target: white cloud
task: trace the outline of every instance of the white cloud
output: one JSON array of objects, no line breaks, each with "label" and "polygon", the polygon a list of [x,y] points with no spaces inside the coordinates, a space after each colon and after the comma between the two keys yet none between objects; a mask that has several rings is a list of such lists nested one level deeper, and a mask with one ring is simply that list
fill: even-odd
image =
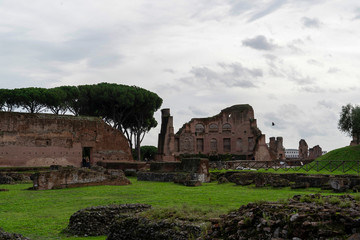
[{"label": "white cloud", "polygon": [[278,47],[276,44],[275,45],[271,39],[269,41],[265,36],[261,35],[259,35],[253,38],[249,38],[242,41],[242,43],[245,47],[246,46],[259,50],[267,50],[265,51],[273,50]]},{"label": "white cloud", "polygon": [[[0,7],[0,88],[10,88],[34,86],[50,87],[62,85],[92,84],[104,81],[139,86],[158,93],[164,100],[163,107],[171,107],[176,130],[195,115],[212,116],[229,106],[241,103],[247,103],[253,106],[260,129],[268,136],[283,136],[286,147],[296,147],[300,138],[306,138],[310,146],[318,144],[327,150],[346,145],[351,141],[338,131],[336,125],[339,108],[348,103],[360,104],[358,85],[360,73],[359,67],[358,33],[359,5],[355,2],[315,0],[250,0],[150,1],[141,0],[125,1],[108,0],[104,1],[84,0],[72,1],[50,0],[33,0],[30,5],[27,1],[2,0]],[[159,128],[155,128],[145,139],[145,144],[156,145]],[[274,121],[277,127],[271,128],[270,121]],[[160,114],[156,113],[158,122]]]}]

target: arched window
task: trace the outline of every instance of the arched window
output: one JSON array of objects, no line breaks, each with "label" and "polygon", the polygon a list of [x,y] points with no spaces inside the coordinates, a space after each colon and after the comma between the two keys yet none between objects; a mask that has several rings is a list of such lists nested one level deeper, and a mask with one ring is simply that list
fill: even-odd
[{"label": "arched window", "polygon": [[223,123],[222,130],[224,132],[231,132],[231,125],[229,123],[225,123],[224,125]]},{"label": "arched window", "polygon": [[211,151],[217,151],[217,140],[214,138],[210,140],[210,147]]},{"label": "arched window", "polygon": [[204,125],[200,123],[199,123],[195,125],[195,132],[198,133],[204,133],[205,129]]},{"label": "arched window", "polygon": [[212,132],[218,132],[218,125],[214,123],[213,123],[209,125],[209,131]]}]

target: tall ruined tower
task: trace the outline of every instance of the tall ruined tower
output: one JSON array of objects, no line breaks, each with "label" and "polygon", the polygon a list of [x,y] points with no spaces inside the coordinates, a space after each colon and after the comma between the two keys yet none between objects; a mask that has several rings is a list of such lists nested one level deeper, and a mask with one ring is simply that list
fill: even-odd
[{"label": "tall ruined tower", "polygon": [[308,159],[308,145],[304,139],[301,139],[299,142],[299,159]]},{"label": "tall ruined tower", "polygon": [[173,118],[170,114],[170,109],[162,109],[161,112],[162,116],[162,120],[161,129],[158,138],[158,153],[157,160],[160,161],[174,161],[175,159],[173,154],[174,152],[174,135]]},{"label": "tall ruined tower", "polygon": [[272,159],[284,160],[285,158],[285,150],[283,146],[283,138],[281,137],[276,137],[278,138],[272,137],[270,137],[269,148],[270,152],[272,155]]}]

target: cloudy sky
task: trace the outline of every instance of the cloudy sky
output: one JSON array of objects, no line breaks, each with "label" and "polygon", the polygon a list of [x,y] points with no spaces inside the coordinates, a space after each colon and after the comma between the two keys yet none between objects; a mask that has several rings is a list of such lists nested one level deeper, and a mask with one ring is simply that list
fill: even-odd
[{"label": "cloudy sky", "polygon": [[[107,82],[139,86],[157,93],[163,100],[163,108],[170,108],[174,119],[175,131],[192,118],[213,116],[228,106],[245,103],[253,106],[259,127],[266,136],[283,136],[285,148],[297,148],[300,139],[305,139],[310,147],[319,144],[325,151],[348,145],[351,139],[337,130],[337,123],[341,106],[349,103],[360,104],[360,2],[337,0],[215,0],[133,0],[129,1],[109,0],[96,1],[92,0],[0,0],[0,88],[39,87],[49,87]],[[159,127],[149,132],[143,143],[156,146]],[[160,125],[160,112],[155,115]]]}]

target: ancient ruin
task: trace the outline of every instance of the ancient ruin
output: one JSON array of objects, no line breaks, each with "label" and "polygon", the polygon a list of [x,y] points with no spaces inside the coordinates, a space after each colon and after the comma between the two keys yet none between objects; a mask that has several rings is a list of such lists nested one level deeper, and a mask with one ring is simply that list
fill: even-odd
[{"label": "ancient ruin", "polygon": [[0,166],[39,166],[62,165],[71,165],[80,167],[84,158],[88,158],[91,166],[100,161],[110,161],[114,162],[127,161],[133,161],[130,149],[127,140],[121,132],[111,127],[99,118],[93,117],[78,117],[66,115],[38,114],[7,112],[0,112]]},{"label": "ancient ruin", "polygon": [[139,181],[150,181],[173,182],[178,183],[187,186],[198,186],[205,182],[210,182],[209,163],[208,159],[192,158],[187,158],[189,159],[184,159],[180,162],[154,162],[150,164],[150,171],[142,171],[137,173],[137,177]]},{"label": "ancient ruin", "polygon": [[77,187],[89,186],[106,185],[127,185],[132,183],[125,176],[121,170],[116,171],[114,170],[107,170],[100,167],[94,167],[93,169],[83,168],[76,168],[71,166],[65,167],[57,166],[53,170],[42,172],[35,173],[32,177],[33,183],[33,189],[38,190],[45,190],[66,188]]},{"label": "ancient ruin", "polygon": [[270,139],[270,150],[265,141],[265,137],[258,128],[256,119],[254,117],[254,110],[249,104],[240,104],[224,109],[216,116],[205,118],[194,118],[189,122],[184,124],[175,135],[174,133],[173,120],[169,109],[162,109],[162,122],[161,129],[158,140],[158,160],[163,161],[174,161],[182,154],[206,154],[210,155],[221,154],[231,154],[240,156],[244,159],[266,160],[285,159],[284,149],[282,145],[283,142],[281,137]]},{"label": "ancient ruin", "polygon": [[321,156],[322,156],[323,152],[321,147],[318,145],[314,146],[314,147],[309,149],[309,154],[308,158],[311,159],[315,159]]},{"label": "ancient ruin", "polygon": [[299,157],[297,158],[302,159],[308,159],[308,145],[304,139],[301,139],[299,142]]},{"label": "ancient ruin", "polygon": [[218,220],[213,222],[211,230],[208,230],[208,234],[204,239],[208,240],[219,239],[318,239],[360,239],[358,217],[360,213],[360,207],[359,203],[354,197],[349,195],[337,196],[324,196],[317,194],[315,195],[296,195],[292,198],[281,202],[266,202],[250,203],[241,207],[237,210],[222,216]]}]

